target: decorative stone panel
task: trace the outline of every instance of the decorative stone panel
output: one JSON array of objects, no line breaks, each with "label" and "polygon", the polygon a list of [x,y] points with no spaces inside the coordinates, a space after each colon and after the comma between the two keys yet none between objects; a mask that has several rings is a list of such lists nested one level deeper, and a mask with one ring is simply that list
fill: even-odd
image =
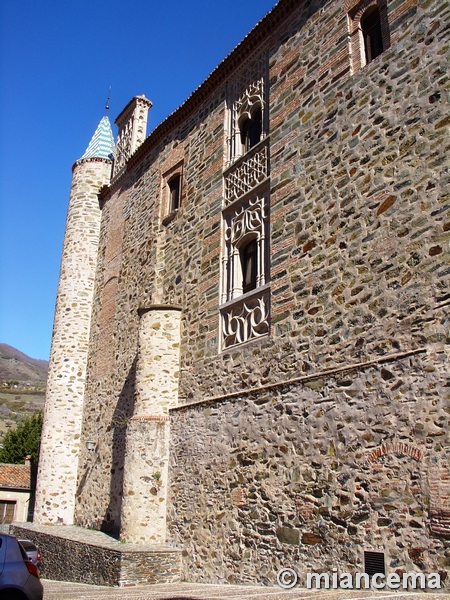
[{"label": "decorative stone panel", "polygon": [[225,206],[227,206],[265,181],[269,175],[269,169],[268,146],[267,141],[263,141],[247,152],[245,156],[228,168],[224,173],[225,199],[224,197]]},{"label": "decorative stone panel", "polygon": [[134,97],[120,114],[115,121],[119,129],[117,141],[113,172],[113,177],[115,177],[123,171],[126,163],[130,157],[145,140],[147,124],[148,110],[152,107],[152,102],[143,95]]},{"label": "decorative stone panel", "polygon": [[232,301],[221,307],[220,311],[222,328],[222,350],[227,349],[239,344],[258,339],[269,334],[270,328],[270,289],[267,285],[246,294]]},{"label": "decorative stone panel", "polygon": [[[222,213],[224,236],[222,259],[222,288],[220,313],[221,327],[220,348],[223,350],[268,335],[270,328],[270,290],[266,284],[269,276],[269,251],[268,240],[269,192],[259,190],[243,196],[241,201],[237,201],[231,204]],[[243,280],[241,256],[241,248],[251,236],[256,240],[256,290],[243,294]]]}]

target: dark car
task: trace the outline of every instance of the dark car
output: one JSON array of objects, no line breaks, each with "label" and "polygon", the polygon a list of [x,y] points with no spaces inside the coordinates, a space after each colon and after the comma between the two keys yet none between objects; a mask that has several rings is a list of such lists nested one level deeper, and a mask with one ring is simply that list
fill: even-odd
[{"label": "dark car", "polygon": [[4,534],[0,534],[0,596],[1,600],[43,600],[43,587],[39,578],[38,570],[36,566],[28,557],[25,551],[21,546],[16,538],[10,535]]},{"label": "dark car", "polygon": [[18,541],[27,554],[29,559],[39,568],[41,560],[41,555],[40,551],[36,545],[30,540],[24,539],[19,539]]}]

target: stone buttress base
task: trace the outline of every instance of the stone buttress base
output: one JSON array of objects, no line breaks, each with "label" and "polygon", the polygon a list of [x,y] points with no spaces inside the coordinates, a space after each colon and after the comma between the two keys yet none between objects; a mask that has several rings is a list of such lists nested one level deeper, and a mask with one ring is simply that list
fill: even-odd
[{"label": "stone buttress base", "polygon": [[40,576],[47,579],[118,587],[179,582],[181,569],[181,551],[167,546],[159,545],[138,546],[130,544],[124,544],[99,531],[89,530],[74,526],[54,525],[39,525],[31,523],[14,523],[11,527],[11,533],[19,538],[32,540],[41,550],[41,559]]}]

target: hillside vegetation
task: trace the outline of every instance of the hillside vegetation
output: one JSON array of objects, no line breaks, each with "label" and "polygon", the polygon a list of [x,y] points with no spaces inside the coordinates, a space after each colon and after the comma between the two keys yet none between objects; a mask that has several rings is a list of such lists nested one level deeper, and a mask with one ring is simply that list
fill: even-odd
[{"label": "hillside vegetation", "polygon": [[48,368],[48,361],[31,358],[17,349],[6,344],[0,343],[0,438],[7,431],[13,428],[28,416],[35,414],[43,409],[45,397],[45,390]]}]

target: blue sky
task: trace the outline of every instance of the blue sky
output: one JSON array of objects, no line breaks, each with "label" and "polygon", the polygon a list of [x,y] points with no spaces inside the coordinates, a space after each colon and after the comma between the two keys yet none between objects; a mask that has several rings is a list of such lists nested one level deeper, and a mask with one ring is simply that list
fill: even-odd
[{"label": "blue sky", "polygon": [[64,0],[0,0],[0,342],[9,344],[35,358],[47,359],[49,355],[60,259],[71,179],[71,166],[84,152],[104,112],[108,90],[111,85],[110,117],[111,123],[133,96],[144,94],[154,103],[149,115],[148,133],[171,112],[176,109],[274,4],[275,0]]}]

